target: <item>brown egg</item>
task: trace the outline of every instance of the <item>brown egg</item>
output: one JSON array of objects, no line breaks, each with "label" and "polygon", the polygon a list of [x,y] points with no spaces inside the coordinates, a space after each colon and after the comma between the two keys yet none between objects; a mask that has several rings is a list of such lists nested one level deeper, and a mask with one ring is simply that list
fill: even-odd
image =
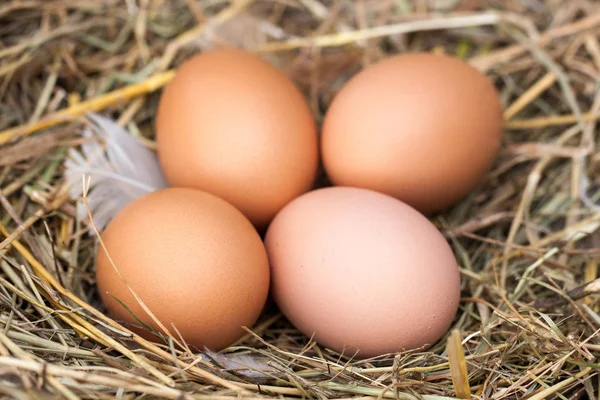
[{"label": "brown egg", "polygon": [[330,187],[309,192],[291,202],[281,210],[268,229],[265,241],[271,267],[272,295],[284,315],[301,331],[326,347],[351,355],[358,351],[358,357],[368,357],[405,350],[426,349],[438,341],[449,328],[459,305],[460,293],[460,278],[456,260],[446,240],[428,219],[411,207],[392,197],[366,189],[343,187]]},{"label": "brown egg", "polygon": [[289,201],[310,189],[315,179],[318,165],[318,140],[314,118],[302,94],[286,76],[268,63],[253,55],[239,50],[225,49],[205,52],[191,58],[178,69],[175,77],[163,92],[158,109],[156,124],[158,155],[166,176],[172,186],[197,188],[217,195],[237,207],[259,228],[264,228],[276,213]]},{"label": "brown egg", "polygon": [[[269,268],[265,248],[256,230],[240,211],[220,198],[198,190],[183,188],[169,188],[150,193],[130,203],[116,215],[101,236],[110,256],[124,278],[153,314],[178,338],[174,325],[187,343],[201,349],[206,346],[216,351],[226,347],[244,334],[243,326],[250,328],[258,318],[267,298],[269,286]],[[148,338],[157,338],[141,327],[131,313],[156,330],[160,330],[130,292],[113,267],[104,250],[99,246],[96,263],[97,282],[100,295],[109,312],[115,319],[137,325],[134,330]]]},{"label": "brown egg", "polygon": [[322,158],[328,175],[334,184],[367,188],[391,195],[427,214],[441,211],[461,200],[481,181],[492,166],[500,150],[503,133],[502,105],[493,84],[477,70],[461,60],[449,56],[424,53],[393,56],[366,68],[350,79],[333,100],[324,120],[322,136]]}]

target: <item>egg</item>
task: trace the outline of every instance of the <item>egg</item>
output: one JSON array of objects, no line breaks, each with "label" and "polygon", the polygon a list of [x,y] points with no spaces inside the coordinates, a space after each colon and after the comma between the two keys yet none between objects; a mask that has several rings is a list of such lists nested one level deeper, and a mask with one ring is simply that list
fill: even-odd
[{"label": "egg", "polygon": [[503,132],[502,105],[497,92],[491,81],[477,70],[461,60],[450,56],[427,53],[408,53],[390,57],[363,69],[348,81],[334,97],[325,116],[322,129],[322,156],[325,169],[332,183],[336,185],[360,187],[378,191],[395,197],[429,215],[445,210],[465,197],[485,176],[493,165],[501,147]]},{"label": "egg", "polygon": [[212,194],[189,188],[167,188],[147,194],[128,204],[111,220],[101,237],[106,250],[99,245],[96,261],[96,276],[100,296],[110,315],[144,337],[157,340],[156,336],[142,326],[138,319],[158,332],[164,333],[145,311],[120,277],[119,272],[131,289],[176,339],[181,335],[188,344],[202,350],[205,346],[216,351],[228,346],[245,333],[243,326],[251,328],[259,316],[268,296],[270,275],[266,251],[260,237],[248,219],[235,207]]},{"label": "egg", "polygon": [[274,219],[266,234],[265,242],[271,266],[272,296],[282,312],[299,330],[324,346],[351,356],[358,352],[358,358],[370,357],[404,350],[427,349],[438,341],[450,327],[458,307],[460,298],[460,274],[454,255],[444,237],[426,217],[408,205],[390,196],[366,189],[349,187],[329,187],[312,191],[297,198],[284,207]]},{"label": "egg", "polygon": [[264,229],[276,213],[289,201],[310,189],[315,181],[319,160],[317,128],[312,113],[299,89],[280,71],[255,55],[236,49],[218,49],[204,52],[194,56],[181,65],[161,96],[156,119],[156,136],[158,156],[166,177],[171,186],[196,188],[212,193],[224,199],[239,209],[260,229]]}]

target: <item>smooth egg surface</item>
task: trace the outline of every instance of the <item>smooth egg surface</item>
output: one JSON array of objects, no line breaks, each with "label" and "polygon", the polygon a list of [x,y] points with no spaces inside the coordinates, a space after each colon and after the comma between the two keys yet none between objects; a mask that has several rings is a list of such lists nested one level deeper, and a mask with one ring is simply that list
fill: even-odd
[{"label": "smooth egg surface", "polygon": [[316,178],[319,156],[316,125],[311,111],[301,92],[283,73],[257,56],[236,49],[222,49],[204,52],[194,56],[182,64],[162,94],[157,112],[156,133],[158,156],[168,181],[173,186],[197,188],[217,195],[237,207],[260,229],[264,229],[279,210],[288,202],[311,188]]},{"label": "smooth egg surface", "polygon": [[143,328],[133,315],[157,331],[164,333],[145,311],[119,276],[110,259],[131,288],[164,326],[177,338],[173,325],[187,343],[202,350],[205,346],[216,351],[229,345],[245,333],[243,326],[250,328],[257,319],[265,303],[269,288],[269,267],[266,252],[260,237],[248,219],[236,208],[212,194],[189,188],[168,188],[148,194],[130,203],[116,215],[102,234],[102,240],[111,259],[100,245],[97,252],[96,273],[100,296],[109,312],[116,320],[125,322],[143,337],[158,340]]},{"label": "smooth egg surface", "polygon": [[460,297],[460,280],[459,271],[453,252],[443,236],[428,219],[408,205],[390,196],[366,189],[345,187],[329,187],[304,194],[288,204],[274,219],[266,234],[265,242],[271,266],[273,298],[285,316],[303,333],[325,346],[352,356],[358,350],[358,357],[363,358],[405,350],[426,349],[437,342],[448,330],[458,308]]},{"label": "smooth egg surface", "polygon": [[428,215],[442,211],[460,201],[482,180],[493,165],[501,147],[503,132],[502,106],[498,93],[490,80],[468,64],[456,58],[429,53],[411,53],[393,56],[365,68],[348,81],[336,95],[325,116],[322,132],[322,158],[328,176],[335,185],[362,187],[394,196]]}]

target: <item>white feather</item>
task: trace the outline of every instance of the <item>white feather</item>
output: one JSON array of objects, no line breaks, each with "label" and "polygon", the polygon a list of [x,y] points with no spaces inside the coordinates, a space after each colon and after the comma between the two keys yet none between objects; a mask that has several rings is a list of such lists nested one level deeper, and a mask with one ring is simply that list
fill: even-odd
[{"label": "white feather", "polygon": [[211,359],[215,361],[226,370],[229,370],[245,377],[260,380],[269,379],[280,374],[280,371],[269,365],[266,358],[253,357],[248,355],[224,354],[216,353],[205,348],[204,354],[202,356],[205,361],[210,361]]},{"label": "white feather", "polygon": [[[162,172],[157,156],[113,121],[97,114],[89,113],[87,117],[94,129],[85,128],[80,134],[87,139],[80,149],[71,148],[65,161],[65,178],[70,186],[70,195],[73,200],[79,199],[83,194],[83,179],[90,182],[87,200],[96,225],[101,230],[126,205],[144,194],[167,187],[167,182]],[[85,219],[88,210],[80,203],[77,209],[80,218]]]}]

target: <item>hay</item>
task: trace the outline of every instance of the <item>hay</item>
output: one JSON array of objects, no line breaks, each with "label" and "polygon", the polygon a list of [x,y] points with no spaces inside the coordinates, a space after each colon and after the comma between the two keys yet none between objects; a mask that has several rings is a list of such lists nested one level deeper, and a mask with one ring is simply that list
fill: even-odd
[{"label": "hay", "polygon": [[[494,399],[590,399],[599,397],[598,365],[600,321],[598,259],[600,244],[600,172],[594,124],[600,116],[600,43],[600,6],[592,0],[481,1],[477,0],[248,1],[144,0],[137,1],[13,0],[0,4],[0,393],[11,398],[199,398],[266,397],[441,399],[471,396]],[[173,341],[162,344],[149,343],[103,315],[94,284],[92,235],[79,219],[62,178],[62,163],[69,147],[78,146],[83,113],[96,110],[115,119],[148,146],[153,147],[153,120],[160,88],[172,78],[174,68],[195,51],[227,43],[258,52],[284,70],[305,93],[318,120],[339,87],[352,73],[389,53],[417,50],[445,52],[467,59],[495,81],[506,107],[505,148],[492,173],[467,199],[434,220],[452,244],[462,269],[464,298],[451,332],[430,351],[359,360],[324,349],[296,331],[271,306],[247,335],[224,353],[235,357],[188,352]],[[250,374],[252,368],[268,370]]]}]

